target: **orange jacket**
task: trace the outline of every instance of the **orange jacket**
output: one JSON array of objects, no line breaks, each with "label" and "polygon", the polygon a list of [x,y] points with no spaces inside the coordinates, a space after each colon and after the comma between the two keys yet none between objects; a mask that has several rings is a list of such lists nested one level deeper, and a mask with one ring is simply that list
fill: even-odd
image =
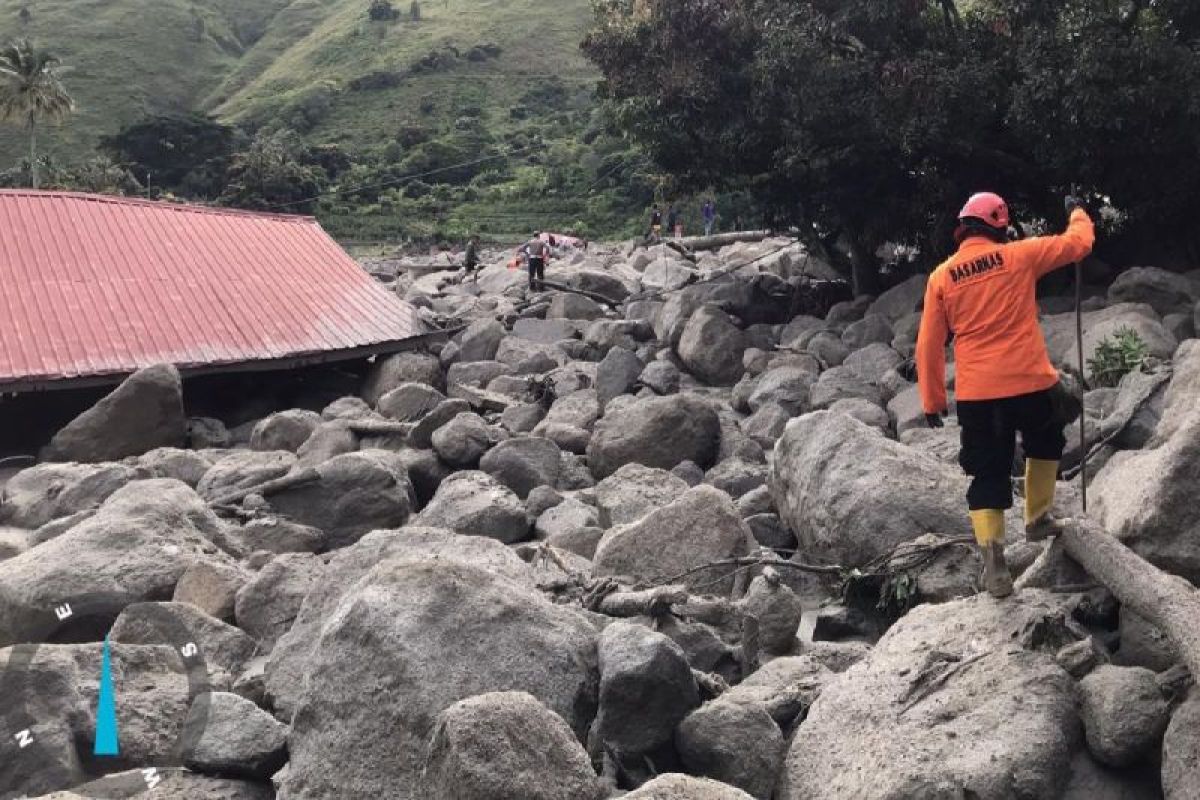
[{"label": "orange jacket", "polygon": [[983,237],[970,237],[962,243],[955,255],[935,269],[928,281],[916,352],[920,396],[926,414],[940,413],[948,408],[945,386],[945,348],[949,334],[953,331],[956,368],[956,397],[961,400],[985,400],[1017,396],[1050,388],[1059,380],[1050,361],[1038,319],[1035,291],[1037,280],[1053,270],[1082,259],[1091,252],[1094,241],[1093,224],[1087,213],[1080,209],[1073,211],[1065,234],[1000,244]]}]

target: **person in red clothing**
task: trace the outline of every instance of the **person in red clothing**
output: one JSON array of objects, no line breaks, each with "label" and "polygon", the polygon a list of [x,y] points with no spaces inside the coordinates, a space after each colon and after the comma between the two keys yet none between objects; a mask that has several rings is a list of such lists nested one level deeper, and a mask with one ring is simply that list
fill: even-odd
[{"label": "person in red clothing", "polygon": [[1012,466],[1018,432],[1026,458],[1025,532],[1029,540],[1043,539],[1057,531],[1057,522],[1050,514],[1065,437],[1055,398],[1059,377],[1050,361],[1038,319],[1035,284],[1043,275],[1088,256],[1094,243],[1094,225],[1077,197],[1066,198],[1069,225],[1062,235],[1008,241],[1009,211],[1003,198],[987,192],[971,197],[959,215],[958,252],[934,270],[928,281],[916,352],[919,390],[928,425],[940,428],[948,407],[945,385],[945,350],[953,336],[957,411],[961,432],[960,465],[972,479],[967,495],[974,534],[984,556],[984,586],[993,596],[1002,597],[1012,593],[1012,580],[1004,557],[1005,511],[1012,507]]}]

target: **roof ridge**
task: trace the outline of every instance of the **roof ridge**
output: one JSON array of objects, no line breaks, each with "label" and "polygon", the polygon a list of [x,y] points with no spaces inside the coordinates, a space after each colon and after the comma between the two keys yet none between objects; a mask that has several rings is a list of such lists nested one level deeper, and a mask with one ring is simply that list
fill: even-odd
[{"label": "roof ridge", "polygon": [[68,199],[119,205],[142,206],[174,211],[205,214],[267,218],[295,222],[317,222],[313,215],[293,214],[205,205],[189,201],[170,201],[136,197],[68,191],[46,190],[37,190],[25,188],[14,189],[0,189],[0,199],[7,197],[25,197],[39,199]]}]

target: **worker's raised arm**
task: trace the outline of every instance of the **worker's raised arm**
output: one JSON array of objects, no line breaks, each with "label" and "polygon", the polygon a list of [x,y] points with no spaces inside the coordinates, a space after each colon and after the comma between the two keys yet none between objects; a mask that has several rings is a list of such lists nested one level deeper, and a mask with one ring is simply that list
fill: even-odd
[{"label": "worker's raised arm", "polygon": [[1017,242],[1011,245],[1031,267],[1038,278],[1056,269],[1081,260],[1091,253],[1095,238],[1094,227],[1091,219],[1084,209],[1075,205],[1070,213],[1068,228],[1062,235],[1037,237]]},{"label": "worker's raised arm", "polygon": [[948,410],[948,404],[945,386],[945,352],[949,331],[940,289],[940,284],[932,275],[926,287],[924,305],[916,348],[916,361],[919,391],[924,413],[928,415],[940,414]]}]

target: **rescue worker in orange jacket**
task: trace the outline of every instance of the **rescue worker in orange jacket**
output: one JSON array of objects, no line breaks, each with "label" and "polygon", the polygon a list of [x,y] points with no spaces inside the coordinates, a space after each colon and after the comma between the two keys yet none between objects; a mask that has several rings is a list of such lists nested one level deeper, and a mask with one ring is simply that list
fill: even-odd
[{"label": "rescue worker in orange jacket", "polygon": [[1055,392],[1060,377],[1050,361],[1039,322],[1035,291],[1039,277],[1088,256],[1094,243],[1094,226],[1078,197],[1065,199],[1070,222],[1064,234],[1009,242],[1009,210],[1002,197],[985,192],[971,197],[961,212],[955,237],[959,244],[958,252],[934,270],[927,285],[916,353],[920,396],[929,426],[940,427],[948,406],[945,384],[945,350],[951,335],[954,343],[956,404],[961,433],[960,465],[972,479],[967,495],[973,530],[984,557],[984,586],[993,596],[1004,597],[1012,593],[1012,581],[1004,556],[1005,511],[1013,506],[1011,474],[1018,432],[1026,459],[1025,523],[1027,540],[1040,540],[1058,531],[1058,524],[1051,514],[1059,464],[1065,444],[1063,424],[1056,411]]}]

